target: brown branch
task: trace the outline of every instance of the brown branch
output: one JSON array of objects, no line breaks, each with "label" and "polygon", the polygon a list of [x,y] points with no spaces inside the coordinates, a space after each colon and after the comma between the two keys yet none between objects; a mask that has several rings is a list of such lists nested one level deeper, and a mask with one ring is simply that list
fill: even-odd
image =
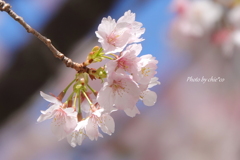
[{"label": "brown branch", "polygon": [[10,9],[11,7],[11,5],[2,0],[0,0],[0,11],[4,11],[8,13],[11,17],[19,23],[25,28],[27,32],[32,34],[38,38],[40,40],[48,47],[55,57],[59,59],[68,67],[70,67],[74,69],[78,72],[87,72],[87,73],[91,72],[91,69],[87,68],[85,63],[78,63],[74,62],[69,58],[67,57],[62,53],[55,48],[51,42],[51,40],[42,35],[25,22],[23,18],[17,15],[14,11]]}]

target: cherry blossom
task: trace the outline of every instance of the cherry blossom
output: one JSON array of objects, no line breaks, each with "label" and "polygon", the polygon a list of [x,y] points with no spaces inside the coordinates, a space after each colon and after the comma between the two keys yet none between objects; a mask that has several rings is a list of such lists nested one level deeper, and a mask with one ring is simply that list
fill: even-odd
[{"label": "cherry blossom", "polygon": [[51,125],[52,131],[55,135],[56,135],[58,140],[60,140],[64,138],[70,133],[74,130],[77,125],[77,112],[75,112],[73,108],[67,108],[65,109],[61,107],[63,106],[62,104],[57,98],[46,94],[42,92],[40,92],[41,96],[46,100],[52,103],[54,105],[52,105],[45,111],[41,111],[42,115],[41,114],[37,121],[40,122],[44,121],[44,120],[53,118],[52,127]]},{"label": "cherry blossom", "polygon": [[159,82],[157,77],[153,77],[153,79],[152,77],[148,85],[147,86],[145,85],[140,85],[140,88],[142,92],[141,91],[140,99],[143,101],[144,105],[148,106],[152,106],[156,103],[157,99],[157,94],[154,92],[150,90],[149,89],[157,85],[160,85],[160,82]]},{"label": "cherry blossom", "polygon": [[173,9],[176,13],[176,19],[172,22],[171,34],[174,44],[185,52],[196,53],[200,51],[204,48],[206,50],[203,52],[208,52],[208,50],[214,50],[228,58],[232,57],[232,55],[240,49],[239,42],[239,33],[238,35],[240,24],[240,4],[236,1],[218,0],[214,1],[210,0],[175,0],[173,4]]},{"label": "cherry blossom", "polygon": [[135,14],[130,11],[127,12],[125,12],[124,16],[121,17],[117,22],[109,16],[108,18],[103,18],[100,25],[98,27],[98,31],[95,32],[97,37],[100,39],[98,40],[101,44],[106,54],[111,53],[121,52],[126,46],[128,44],[135,42],[139,42],[143,40],[138,38],[143,34],[145,30],[141,28],[142,24],[140,22],[136,22],[135,19]]},{"label": "cherry blossom", "polygon": [[145,39],[140,38],[141,35],[145,32],[145,28],[140,28],[142,27],[142,23],[135,21],[135,13],[133,13],[129,10],[130,11],[125,12],[123,16],[119,18],[120,19],[116,22],[120,24],[126,23],[127,24],[127,28],[131,30],[130,31],[131,35],[132,35],[130,40],[129,43],[138,42],[140,42],[144,40]]},{"label": "cherry blossom", "polygon": [[[139,37],[146,31],[142,27],[142,23],[135,21],[135,13],[133,13],[129,10],[121,17],[116,21],[109,16],[108,18],[103,18],[101,23],[98,27],[98,31],[95,32],[102,46],[103,47],[96,46],[92,49],[82,66],[85,67],[86,71],[76,73],[75,77],[69,85],[60,93],[58,97],[50,96],[40,91],[41,96],[46,100],[52,104],[46,111],[41,111],[42,115],[38,118],[38,122],[53,118],[52,129],[53,132],[57,137],[59,141],[66,137],[69,144],[73,147],[75,147],[82,144],[83,140],[87,137],[91,140],[96,140],[100,137],[103,137],[102,132],[111,135],[115,130],[115,123],[113,118],[110,114],[114,111],[123,110],[128,116],[133,117],[140,113],[136,105],[139,99],[142,100],[145,105],[150,106],[155,104],[157,97],[156,93],[148,89],[158,84],[160,84],[155,76],[158,61],[150,54],[138,57],[142,49],[142,45],[137,43],[143,41],[143,39]],[[97,69],[86,67],[90,64],[102,61],[106,59],[110,60],[103,66]],[[95,90],[89,83],[90,78],[91,80],[100,79],[101,81],[100,90]],[[71,86],[72,86],[72,91],[64,103],[61,102]]]},{"label": "cherry blossom", "polygon": [[100,137],[103,137],[101,133],[99,132],[98,127],[99,125],[101,129],[104,133],[111,135],[114,131],[115,125],[113,118],[108,114],[110,113],[103,113],[104,109],[100,108],[102,109],[98,109],[90,114],[90,116],[86,119],[87,123],[86,128],[86,133],[89,138],[89,139],[94,140],[94,139],[97,140],[99,136]]},{"label": "cherry blossom", "polygon": [[190,6],[190,4],[189,0],[175,0],[172,5],[171,7],[173,11],[180,15],[184,15],[187,11],[189,6]]},{"label": "cherry blossom", "polygon": [[140,61],[138,63],[138,71],[139,72],[133,73],[133,77],[136,82],[142,84],[148,85],[151,79],[152,78],[153,78],[156,73],[157,65],[158,61],[154,59],[156,58],[154,57],[150,54],[147,55],[144,55],[140,57]]},{"label": "cherry blossom", "polygon": [[200,0],[196,1],[189,1],[187,9],[181,16],[178,23],[180,32],[187,35],[191,36],[195,36],[197,37],[202,36],[207,33],[212,29],[213,29],[215,25],[220,19],[221,15],[223,11],[220,5],[208,0]]},{"label": "cherry blossom", "polygon": [[123,74],[119,74],[114,72],[115,73],[110,74],[107,80],[108,81],[104,83],[104,85],[99,92],[97,98],[98,103],[106,110],[112,110],[113,105],[116,109],[121,109],[123,110],[127,108],[133,108],[138,100],[140,95],[140,91],[137,83],[133,81],[132,77],[128,75]]},{"label": "cherry blossom", "polygon": [[81,145],[82,143],[82,142],[86,136],[85,130],[87,123],[87,121],[85,120],[81,120],[83,121],[78,122],[77,126],[73,132],[69,135],[67,137],[68,142],[72,147],[76,147],[76,145]]},{"label": "cherry blossom", "polygon": [[141,44],[134,44],[129,46],[121,53],[120,57],[115,60],[109,61],[107,64],[107,69],[108,73],[111,73],[115,71],[119,72],[124,74],[125,72],[132,73],[136,73],[138,68],[138,62],[141,60],[139,59],[141,58],[137,57],[140,53],[142,49],[142,48]]},{"label": "cherry blossom", "polygon": [[85,130],[86,128],[86,133],[90,140],[95,140],[93,139],[97,140],[99,136],[100,137],[103,137],[103,135],[99,132],[98,127],[98,123],[99,119],[101,116],[101,114],[103,110],[98,110],[94,112],[86,119],[87,123],[86,127]]},{"label": "cherry blossom", "polygon": [[[160,84],[160,82],[159,82],[157,77],[152,77],[148,85],[141,85],[140,83],[139,87],[141,91],[140,98],[146,106],[152,106],[156,103],[157,99],[157,94],[154,92],[148,89],[152,88],[152,87]],[[124,109],[124,111],[127,115],[131,117],[135,117],[137,115],[135,114],[140,114],[140,112],[136,106],[132,107],[134,108],[128,108]]]}]

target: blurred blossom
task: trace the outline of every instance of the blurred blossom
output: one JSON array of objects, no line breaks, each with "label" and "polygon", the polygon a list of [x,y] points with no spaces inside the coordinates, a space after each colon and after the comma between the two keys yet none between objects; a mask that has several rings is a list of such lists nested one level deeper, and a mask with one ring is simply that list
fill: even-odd
[{"label": "blurred blossom", "polygon": [[[165,151],[163,156],[165,160],[223,160],[227,159],[232,160],[239,160],[239,156],[240,142],[237,137],[238,137],[240,130],[238,123],[240,114],[239,102],[240,89],[239,82],[240,78],[239,69],[240,35],[239,28],[240,16],[239,1],[221,0],[174,0],[170,9],[176,13],[170,28],[170,33],[172,42],[177,52],[187,52],[191,56],[192,60],[185,69],[176,76],[171,85],[166,91],[167,95],[164,100],[169,108],[165,121],[166,125],[161,126],[163,135],[159,137],[160,142],[159,147]],[[204,84],[200,82],[187,82],[187,78],[191,76],[200,78],[205,77],[221,77],[225,79],[223,83],[212,82],[208,82]]]},{"label": "blurred blossom", "polygon": [[211,1],[204,0],[200,1],[189,2],[181,0],[181,4],[179,1],[175,6],[175,8],[178,13],[181,20],[179,24],[179,29],[181,33],[188,35],[186,36],[200,37],[209,32],[213,27],[214,29],[215,24],[220,18],[222,13],[222,9],[219,5],[214,3]]},{"label": "blurred blossom", "polygon": [[234,1],[228,4],[221,1],[203,0],[174,0],[172,6],[172,10],[176,13],[176,17],[172,24],[170,31],[173,40],[175,45],[183,50],[183,51],[195,53],[204,48],[211,49],[215,50],[216,48],[220,48],[220,50],[216,50],[220,54],[228,56],[232,56],[234,53],[239,51],[239,34],[240,10],[240,6]]}]

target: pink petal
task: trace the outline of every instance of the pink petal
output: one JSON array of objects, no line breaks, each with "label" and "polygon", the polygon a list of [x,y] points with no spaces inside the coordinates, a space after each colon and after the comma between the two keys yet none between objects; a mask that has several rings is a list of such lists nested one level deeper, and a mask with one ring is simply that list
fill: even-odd
[{"label": "pink petal", "polygon": [[128,108],[124,109],[124,112],[130,117],[134,117],[137,115],[135,114],[140,114],[140,112],[136,106],[132,107],[134,108]]}]

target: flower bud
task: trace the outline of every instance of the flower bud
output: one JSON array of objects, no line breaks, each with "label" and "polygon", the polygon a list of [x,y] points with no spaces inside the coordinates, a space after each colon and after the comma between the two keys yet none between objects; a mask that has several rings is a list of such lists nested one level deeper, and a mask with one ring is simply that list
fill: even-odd
[{"label": "flower bud", "polygon": [[97,69],[97,75],[99,78],[100,79],[106,78],[107,76],[107,72],[105,71],[105,67],[101,67]]},{"label": "flower bud", "polygon": [[62,91],[58,96],[57,98],[59,101],[63,101],[62,100],[65,95],[65,92]]},{"label": "flower bud", "polygon": [[68,108],[72,107],[73,102],[72,99],[70,99],[67,104],[69,105],[67,106]]},{"label": "flower bud", "polygon": [[92,50],[94,52],[95,52],[99,51],[100,47],[99,46],[95,46]]},{"label": "flower bud", "polygon": [[78,93],[81,88],[83,85],[79,83],[76,83],[73,87],[74,92],[77,93]]},{"label": "flower bud", "polygon": [[83,73],[83,77],[86,85],[87,83],[88,85],[88,74],[87,73]]},{"label": "flower bud", "polygon": [[63,109],[67,108],[67,103],[65,102],[62,106],[62,108],[65,108]]},{"label": "flower bud", "polygon": [[80,122],[83,118],[81,113],[80,113],[77,114],[78,122]]}]

